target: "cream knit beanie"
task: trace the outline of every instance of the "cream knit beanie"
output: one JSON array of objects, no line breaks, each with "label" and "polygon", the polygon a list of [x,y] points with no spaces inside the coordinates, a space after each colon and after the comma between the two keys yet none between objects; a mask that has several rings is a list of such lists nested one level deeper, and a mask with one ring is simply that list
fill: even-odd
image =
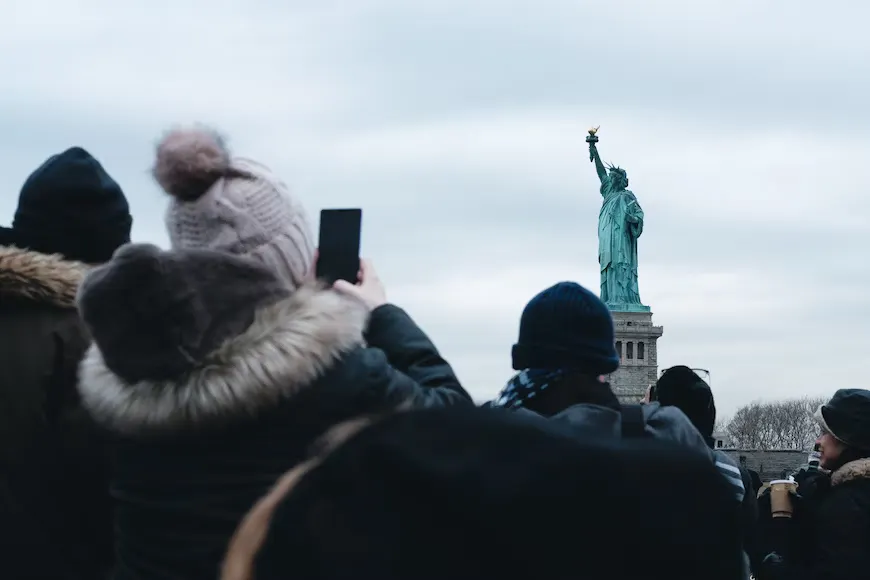
[{"label": "cream knit beanie", "polygon": [[224,140],[213,129],[198,128],[170,130],[158,144],[153,174],[158,183],[173,198],[166,215],[166,223],[172,248],[206,248],[251,257],[266,265],[293,289],[297,288],[305,281],[313,262],[314,246],[311,228],[304,210],[299,201],[290,195],[287,186],[267,168],[253,161],[231,157]]}]

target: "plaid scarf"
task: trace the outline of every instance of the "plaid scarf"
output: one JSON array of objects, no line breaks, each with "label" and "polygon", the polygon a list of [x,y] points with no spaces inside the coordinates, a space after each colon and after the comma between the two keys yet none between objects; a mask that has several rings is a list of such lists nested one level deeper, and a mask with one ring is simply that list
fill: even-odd
[{"label": "plaid scarf", "polygon": [[494,407],[513,408],[523,407],[527,401],[537,396],[564,375],[564,370],[524,369],[509,380],[496,399],[490,405]]}]

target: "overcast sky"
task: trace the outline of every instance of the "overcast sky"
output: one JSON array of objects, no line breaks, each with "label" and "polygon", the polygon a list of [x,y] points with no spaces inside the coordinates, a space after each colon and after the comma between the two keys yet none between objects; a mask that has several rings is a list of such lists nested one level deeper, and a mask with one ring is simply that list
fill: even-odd
[{"label": "overcast sky", "polygon": [[10,223],[20,184],[47,157],[74,144],[88,148],[127,191],[134,212],[136,240],[167,244],[162,217],[167,200],[148,176],[155,140],[171,124],[201,121],[225,132],[235,153],[267,163],[292,186],[316,222],[320,207],[364,207],[364,254],[374,259],[393,301],[407,308],[433,338],[476,398],[492,397],[511,375],[509,356],[523,306],[537,291],[564,279],[597,289],[598,182],[584,142],[586,127],[600,124],[601,156],[626,168],[647,219],[639,245],[641,296],[665,331],[659,343],[660,367],[681,364],[709,368],[721,415],[757,398],[832,394],[837,387],[868,387],[870,270],[865,253],[870,226],[870,7],[855,1],[647,0],[344,0],[129,0],[17,0],[0,6],[0,222]]}]

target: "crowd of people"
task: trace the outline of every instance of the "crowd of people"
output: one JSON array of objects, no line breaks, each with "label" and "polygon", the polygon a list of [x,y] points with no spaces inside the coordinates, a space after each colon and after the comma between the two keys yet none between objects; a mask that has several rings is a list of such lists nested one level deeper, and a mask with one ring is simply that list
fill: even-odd
[{"label": "crowd of people", "polygon": [[51,157],[25,180],[11,227],[0,229],[0,524],[3,579],[226,580],[389,578],[607,578],[855,580],[870,571],[870,390],[840,389],[818,410],[820,465],[797,470],[792,517],[772,517],[771,493],[711,442],[716,410],[711,388],[686,365],[667,369],[640,405],[621,405],[605,378],[619,367],[611,315],[596,295],[576,283],[560,282],[533,296],[520,316],[518,340],[504,362],[517,372],[493,401],[477,406],[437,348],[406,312],[390,302],[371,262],[362,259],[357,282],[315,280],[316,244],[303,206],[276,175],[259,163],[233,156],[221,136],[205,127],[170,130],[158,143],[152,175],[170,199],[165,221],[172,248],[131,242],[132,215],[121,187],[92,155],[78,146]]}]

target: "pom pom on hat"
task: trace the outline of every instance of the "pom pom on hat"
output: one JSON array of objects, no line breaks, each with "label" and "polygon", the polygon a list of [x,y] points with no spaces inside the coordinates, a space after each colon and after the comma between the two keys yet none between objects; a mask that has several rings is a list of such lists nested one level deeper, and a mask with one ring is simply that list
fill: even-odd
[{"label": "pom pom on hat", "polygon": [[155,179],[167,193],[181,201],[194,201],[206,193],[218,180],[231,174],[231,156],[224,139],[215,131],[207,127],[199,126],[194,128],[175,129],[167,132],[157,145],[155,162],[152,173]]},{"label": "pom pom on hat", "polygon": [[153,176],[172,198],[164,218],[173,249],[205,248],[250,257],[267,266],[293,289],[300,287],[308,279],[316,243],[302,205],[289,191],[285,183],[265,166],[252,160],[231,155],[220,134],[211,128],[200,126],[169,131],[158,144]]}]

